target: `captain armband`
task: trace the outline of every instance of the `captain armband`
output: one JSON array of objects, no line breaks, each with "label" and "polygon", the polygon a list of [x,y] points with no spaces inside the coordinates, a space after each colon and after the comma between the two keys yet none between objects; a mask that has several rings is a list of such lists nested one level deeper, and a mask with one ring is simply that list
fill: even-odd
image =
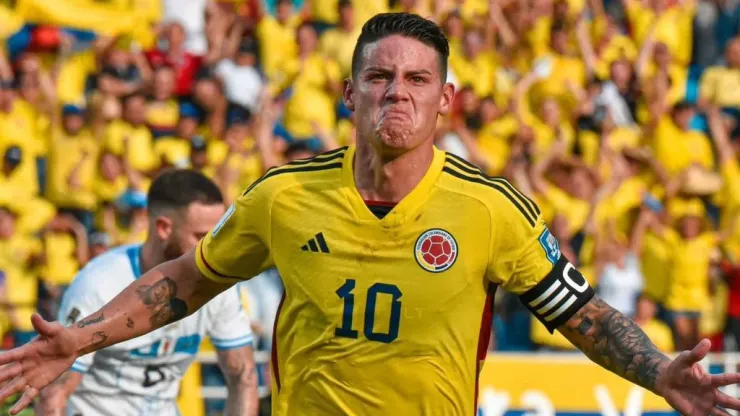
[{"label": "captain armband", "polygon": [[551,334],[558,327],[566,322],[594,296],[594,290],[579,271],[562,255],[560,255],[553,268],[543,280],[526,292],[520,295],[520,299],[525,305],[545,326]]}]

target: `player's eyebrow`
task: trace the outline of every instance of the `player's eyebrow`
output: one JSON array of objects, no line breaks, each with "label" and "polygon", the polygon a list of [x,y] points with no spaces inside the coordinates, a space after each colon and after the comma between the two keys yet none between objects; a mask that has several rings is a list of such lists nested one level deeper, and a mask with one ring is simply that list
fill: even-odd
[{"label": "player's eyebrow", "polygon": [[[408,70],[404,72],[404,76],[428,75],[430,76],[433,75],[431,71],[427,69],[423,68],[419,69]],[[371,72],[387,74],[394,73],[393,69],[384,67],[373,66],[365,68],[365,72]]]},{"label": "player's eyebrow", "polygon": [[410,76],[423,75],[432,75],[432,72],[427,69],[421,69],[417,70],[414,70],[408,71],[407,70],[406,75]]},{"label": "player's eyebrow", "polygon": [[388,68],[373,66],[369,67],[366,67],[364,71],[367,72],[387,73],[393,73],[392,69]]}]

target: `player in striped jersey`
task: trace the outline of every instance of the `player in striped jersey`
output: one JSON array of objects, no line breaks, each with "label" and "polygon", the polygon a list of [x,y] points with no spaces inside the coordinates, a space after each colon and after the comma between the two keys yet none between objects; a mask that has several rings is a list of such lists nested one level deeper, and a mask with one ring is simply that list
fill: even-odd
[{"label": "player in striped jersey", "polygon": [[[241,306],[238,286],[226,291],[189,317],[128,341],[78,358],[70,371],[43,392],[37,411],[44,416],[67,415],[126,416],[147,415],[172,416],[179,415],[176,400],[183,376],[195,358],[202,340],[208,335],[217,352],[218,362],[225,376],[229,394],[226,405],[228,413],[250,416],[257,415],[258,401],[250,322]],[[109,251],[96,258],[78,273],[64,297],[57,320],[66,325],[84,326],[89,323],[81,318],[96,311],[148,270],[191,249],[217,222],[225,210],[221,193],[216,185],[203,175],[191,170],[173,170],[162,174],[154,180],[148,194],[149,234],[144,244],[122,246]],[[151,300],[163,296],[172,284],[159,284],[147,289],[147,297]],[[167,322],[169,317],[166,309],[161,308],[157,318]]]},{"label": "player in striped jersey", "polygon": [[[41,387],[63,372],[77,355],[116,343],[157,327],[148,324],[151,313],[137,295],[138,288],[169,278],[177,284],[166,301],[186,304],[189,314],[225,288],[273,266],[280,271],[285,290],[276,322],[273,352],[273,415],[470,415],[476,412],[478,373],[486,351],[493,293],[498,286],[515,293],[550,331],[558,330],[600,365],[661,395],[685,415],[725,415],[717,406],[740,409],[740,401],[717,390],[719,386],[740,381],[740,374],[708,375],[697,362],[709,351],[708,341],[672,360],[660,353],[636,325],[595,296],[585,279],[560,252],[536,205],[504,180],[485,176],[474,166],[434,148],[436,119],[449,112],[455,87],[445,82],[449,45],[437,25],[416,15],[379,14],[365,24],[355,50],[351,80],[345,83],[344,100],[357,119],[357,145],[272,169],[249,188],[193,252],[147,273],[89,319],[97,322],[85,328],[64,329],[34,317],[41,339],[0,356],[0,381],[12,380],[0,393],[0,399],[16,392],[25,391],[15,410],[27,405]],[[135,331],[125,331],[125,316],[136,320]]]}]

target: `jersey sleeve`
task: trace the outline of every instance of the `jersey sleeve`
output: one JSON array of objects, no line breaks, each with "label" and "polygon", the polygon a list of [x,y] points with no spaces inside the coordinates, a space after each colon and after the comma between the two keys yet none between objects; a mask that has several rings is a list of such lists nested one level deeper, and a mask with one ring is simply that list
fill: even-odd
[{"label": "jersey sleeve", "polygon": [[491,247],[489,256],[488,279],[509,291],[518,295],[523,303],[551,333],[566,321],[593,297],[594,291],[580,272],[561,254],[558,241],[548,229],[536,204],[511,186],[510,191],[510,199],[500,201],[493,212]]},{"label": "jersey sleeve", "polygon": [[252,345],[253,339],[250,323],[247,313],[243,308],[239,297],[238,284],[223,293],[213,301],[208,304],[210,308],[209,313],[209,323],[207,329],[207,333],[216,349],[221,350],[227,350]]},{"label": "jersey sleeve", "polygon": [[196,262],[200,272],[208,278],[217,282],[228,284],[232,284],[240,280],[247,280],[257,275],[270,266],[271,262],[270,249],[270,219],[271,200],[268,187],[269,183],[257,184],[250,188],[231,205],[217,224],[201,241],[196,248]]},{"label": "jersey sleeve", "polygon": [[[71,285],[64,293],[58,314],[57,319],[62,325],[69,326],[73,325],[79,320],[99,310],[104,304],[94,289],[87,284],[88,279],[83,269],[75,278]],[[93,362],[95,352],[91,352],[78,358],[73,364],[71,370],[82,373],[87,373]]]}]

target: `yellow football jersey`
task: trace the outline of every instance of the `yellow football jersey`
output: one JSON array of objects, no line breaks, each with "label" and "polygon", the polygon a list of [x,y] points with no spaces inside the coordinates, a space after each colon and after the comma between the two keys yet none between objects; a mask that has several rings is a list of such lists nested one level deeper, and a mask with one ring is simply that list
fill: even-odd
[{"label": "yellow football jersey", "polygon": [[270,170],[245,192],[197,247],[196,260],[200,271],[210,279],[228,284],[254,276],[269,267],[276,266],[286,287],[276,320],[272,362],[274,415],[455,415],[476,414],[477,379],[490,335],[493,295],[498,285],[518,295],[551,332],[591,298],[593,291],[585,280],[560,253],[557,242],[548,231],[535,204],[501,178],[491,178],[463,160],[435,149],[432,165],[415,189],[381,218],[373,214],[355,187],[353,167],[354,147],[344,147],[308,160],[299,160]]}]

